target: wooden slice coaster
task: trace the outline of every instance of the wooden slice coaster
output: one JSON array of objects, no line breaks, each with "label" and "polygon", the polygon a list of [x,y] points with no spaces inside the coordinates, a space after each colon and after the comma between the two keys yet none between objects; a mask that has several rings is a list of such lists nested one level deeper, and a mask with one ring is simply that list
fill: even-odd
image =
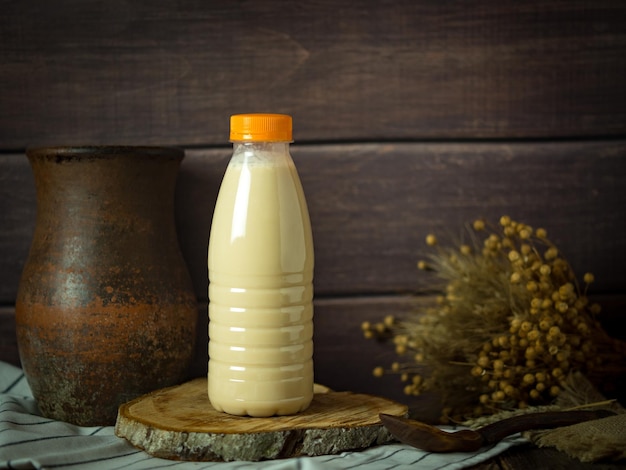
[{"label": "wooden slice coaster", "polygon": [[312,456],[334,454],[347,450],[355,450],[389,442],[394,439],[379,421],[378,413],[385,413],[397,416],[407,416],[407,406],[381,397],[347,392],[316,393],[310,407],[298,415],[261,418],[232,416],[215,410],[207,399],[207,378],[199,378],[178,386],[162,389],[136,399],[120,406],[115,429],[116,435],[124,438],[137,447],[156,457],[179,460],[202,461],[226,461],[239,460],[254,461],[292,457],[304,455]]}]

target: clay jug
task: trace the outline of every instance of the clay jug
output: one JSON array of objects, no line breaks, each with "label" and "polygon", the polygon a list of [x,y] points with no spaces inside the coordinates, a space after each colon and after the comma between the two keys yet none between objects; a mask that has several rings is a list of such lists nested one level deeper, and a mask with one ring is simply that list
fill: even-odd
[{"label": "clay jug", "polygon": [[101,146],[97,147],[58,147],[30,149],[26,152],[34,174],[37,197],[37,217],[31,248],[22,273],[16,301],[16,330],[21,364],[43,416],[85,426],[114,425],[119,405],[147,392],[184,381],[193,356],[198,314],[197,304],[190,277],[179,248],[174,220],[174,191],[179,167],[184,155],[183,150],[170,148]]}]

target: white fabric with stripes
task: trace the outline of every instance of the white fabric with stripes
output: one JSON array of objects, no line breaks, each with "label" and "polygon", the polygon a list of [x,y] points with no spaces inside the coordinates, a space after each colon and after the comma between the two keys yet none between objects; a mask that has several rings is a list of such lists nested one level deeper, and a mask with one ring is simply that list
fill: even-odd
[{"label": "white fabric with stripes", "polygon": [[525,441],[519,436],[511,437],[496,445],[484,448],[481,452],[441,454],[427,453],[402,444],[383,445],[357,452],[346,452],[336,455],[306,457],[260,462],[183,462],[155,458],[129,444],[126,440],[116,437],[112,426],[104,427],[80,427],[70,424],[45,418],[40,415],[22,370],[0,361],[0,469],[81,469],[100,470],[126,469],[133,470],[172,468],[176,470],[201,469],[227,470],[234,469],[267,469],[274,470],[297,469],[303,470],[322,469],[351,469],[359,467],[369,470],[422,469],[453,470],[475,465],[497,455],[512,446]]}]

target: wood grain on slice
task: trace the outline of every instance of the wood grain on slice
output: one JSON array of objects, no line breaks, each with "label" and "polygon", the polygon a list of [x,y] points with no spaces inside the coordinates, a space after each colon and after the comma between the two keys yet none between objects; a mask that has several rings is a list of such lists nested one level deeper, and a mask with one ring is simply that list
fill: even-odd
[{"label": "wood grain on slice", "polygon": [[217,411],[211,406],[207,396],[207,381],[202,377],[181,385],[156,391],[120,406],[115,431],[116,435],[127,439],[130,443],[156,457],[181,460],[203,461],[238,460],[254,461],[306,455],[310,456],[333,454],[347,450],[363,449],[371,446],[389,442],[394,439],[382,425],[378,416],[380,412],[405,417],[408,411],[406,406],[384,398],[349,392],[338,392],[316,393],[310,407],[297,415],[266,418],[256,418],[233,416]]}]

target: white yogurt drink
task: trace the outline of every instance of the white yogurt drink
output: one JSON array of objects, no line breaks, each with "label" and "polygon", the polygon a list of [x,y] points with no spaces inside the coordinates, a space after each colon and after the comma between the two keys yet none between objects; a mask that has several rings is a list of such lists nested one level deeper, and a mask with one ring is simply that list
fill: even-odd
[{"label": "white yogurt drink", "polygon": [[208,255],[209,287],[209,343],[208,394],[213,408],[230,414],[260,417],[295,414],[307,408],[313,398],[313,305],[313,277],[314,255],[310,220],[301,183],[289,151],[291,136],[291,117],[283,115],[239,115],[231,117],[231,139],[234,144],[234,152],[223,179],[216,204],[210,233]]}]

